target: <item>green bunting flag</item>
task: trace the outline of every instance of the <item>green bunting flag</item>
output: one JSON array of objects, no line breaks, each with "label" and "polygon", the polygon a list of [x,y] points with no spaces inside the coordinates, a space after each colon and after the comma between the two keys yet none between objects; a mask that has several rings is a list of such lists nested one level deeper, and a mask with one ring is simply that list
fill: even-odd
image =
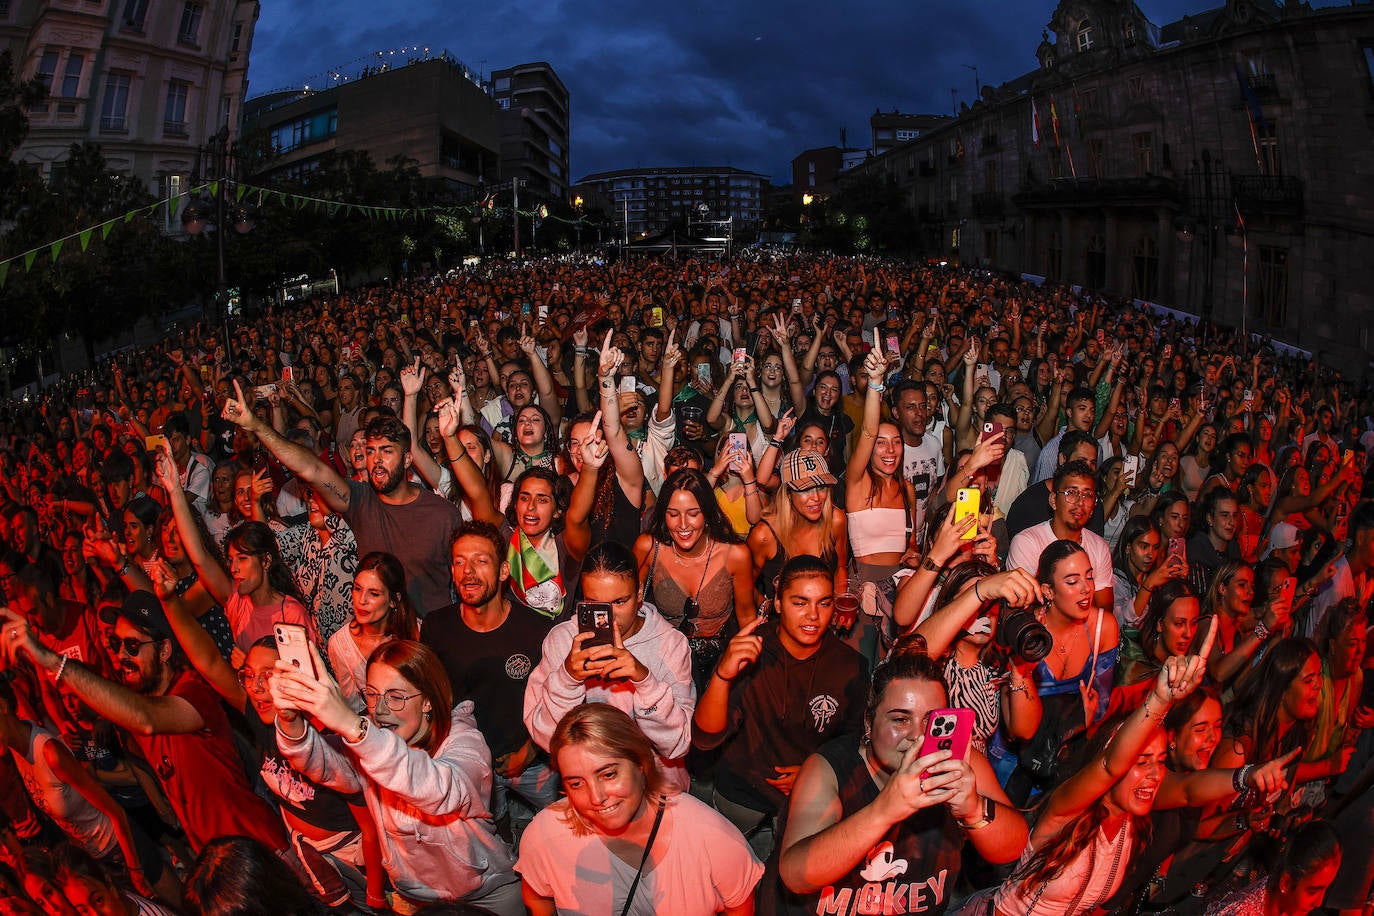
[{"label": "green bunting flag", "polygon": [[9,271],[10,263],[9,261],[0,262],[0,289],[4,286]]},{"label": "green bunting flag", "polygon": [[82,252],[87,251],[93,231],[90,227],[80,232],[79,237],[80,245]]},{"label": "green bunting flag", "polygon": [[52,263],[56,263],[65,242],[65,239],[61,239],[56,241],[50,246],[50,250]]},{"label": "green bunting flag", "polygon": [[114,223],[114,220],[110,220],[100,225],[102,240],[107,240]]},{"label": "green bunting flag", "polygon": [[240,183],[241,184],[236,184],[235,191],[235,201],[241,201],[248,190],[248,187]]},{"label": "green bunting flag", "polygon": [[24,266],[26,272],[30,271],[33,264],[36,258],[37,250],[28,251],[24,256]]},{"label": "green bunting flag", "polygon": [[217,195],[219,190],[219,180],[212,181],[208,184],[210,197],[213,197]]}]

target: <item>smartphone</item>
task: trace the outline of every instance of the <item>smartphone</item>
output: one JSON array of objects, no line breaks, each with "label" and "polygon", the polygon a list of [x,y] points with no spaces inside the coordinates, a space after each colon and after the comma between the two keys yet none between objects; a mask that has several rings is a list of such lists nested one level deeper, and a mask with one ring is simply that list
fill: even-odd
[{"label": "smartphone", "polygon": [[167,444],[167,439],[163,434],[145,435],[145,451],[156,454],[161,452],[163,446]]},{"label": "smartphone", "polygon": [[1179,398],[1171,398],[1169,404],[1171,410],[1177,409],[1181,409],[1181,402]]},{"label": "smartphone", "polygon": [[664,313],[662,308],[656,306],[649,309],[648,322],[649,326],[654,327],[662,327],[664,323]]},{"label": "smartphone", "polygon": [[898,336],[894,334],[890,334],[885,337],[886,352],[891,353],[899,353],[900,349]]},{"label": "smartphone", "polygon": [[282,380],[285,382],[293,382],[295,379],[294,367],[289,365],[283,367],[282,374]]},{"label": "smartphone", "polygon": [[613,645],[612,620],[612,608],[609,603],[584,601],[576,604],[576,614],[580,633],[593,633],[591,638],[582,643],[583,649],[599,646]]},{"label": "smartphone", "polygon": [[712,376],[709,363],[702,363],[697,365],[696,372],[698,380],[706,384],[711,384]]},{"label": "smartphone", "polygon": [[265,401],[269,399],[271,395],[275,394],[278,390],[276,384],[269,384],[254,387],[254,399],[257,401]]},{"label": "smartphone", "polygon": [[[979,516],[980,490],[976,488],[961,488],[957,491],[954,512],[954,520],[956,525],[966,518]],[[978,529],[976,525],[961,536],[961,540],[973,540],[977,537]]]},{"label": "smartphone", "polygon": [[962,760],[966,758],[971,741],[975,717],[973,710],[961,708],[941,708],[929,712],[922,744],[918,756],[926,756],[940,750],[950,750],[953,759]]},{"label": "smartphone", "polygon": [[1253,393],[1251,389],[1245,389],[1243,393],[1243,401],[1247,402],[1251,402],[1253,399]]},{"label": "smartphone", "polygon": [[1166,559],[1176,557],[1186,561],[1186,544],[1183,538],[1170,538],[1168,548]]},{"label": "smartphone", "polygon": [[1126,478],[1128,485],[1134,486],[1140,465],[1140,456],[1136,454],[1126,456],[1123,460],[1123,474]]},{"label": "smartphone", "polygon": [[747,349],[743,347],[735,347],[732,352],[732,362],[737,363],[743,362],[747,357]]},{"label": "smartphone", "polygon": [[728,439],[728,449],[736,451],[742,454],[747,452],[748,448],[747,435],[744,433],[730,433]]},{"label": "smartphone", "polygon": [[637,389],[637,382],[635,377],[631,376],[623,376],[620,382],[619,389],[619,393],[634,393]]},{"label": "smartphone", "polygon": [[[537,316],[541,322],[547,319],[549,311],[549,306],[545,304],[538,305]],[[555,290],[557,287],[555,284]]]},{"label": "smartphone", "polygon": [[1286,577],[1280,588],[1281,597],[1291,606],[1291,604],[1296,592],[1297,581],[1296,577]]},{"label": "smartphone", "polygon": [[1000,422],[992,421],[985,421],[980,436],[980,443],[991,439],[995,439],[1004,436],[1004,426]]},{"label": "smartphone", "polygon": [[1106,335],[1105,330],[1099,329],[1096,333],[1096,339],[1100,346],[1105,347],[1106,341]]},{"label": "smartphone", "polygon": [[801,298],[794,298],[792,301],[792,310],[793,314],[800,314],[802,309],[802,302]]},{"label": "smartphone", "polygon": [[318,681],[319,675],[315,668],[314,662],[309,650],[309,638],[306,630],[302,625],[286,623],[275,623],[274,628],[274,635],[278,651],[281,659],[288,662],[296,669],[307,674]]}]

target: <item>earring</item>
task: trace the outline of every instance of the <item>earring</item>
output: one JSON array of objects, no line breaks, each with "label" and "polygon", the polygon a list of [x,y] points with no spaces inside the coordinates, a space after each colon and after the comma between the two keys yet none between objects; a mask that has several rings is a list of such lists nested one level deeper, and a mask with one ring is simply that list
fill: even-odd
[{"label": "earring", "polygon": [[431,710],[425,710],[423,713],[423,717],[427,722],[432,720],[432,715],[433,715]]}]

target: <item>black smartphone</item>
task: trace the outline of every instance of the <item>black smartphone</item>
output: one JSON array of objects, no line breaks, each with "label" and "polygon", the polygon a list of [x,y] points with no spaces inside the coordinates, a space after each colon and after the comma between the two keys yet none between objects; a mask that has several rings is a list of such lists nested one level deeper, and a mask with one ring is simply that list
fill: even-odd
[{"label": "black smartphone", "polygon": [[593,633],[592,637],[581,643],[584,650],[593,646],[613,645],[614,641],[612,630],[612,607],[608,602],[584,602],[577,603],[576,609],[579,631],[583,633]]}]

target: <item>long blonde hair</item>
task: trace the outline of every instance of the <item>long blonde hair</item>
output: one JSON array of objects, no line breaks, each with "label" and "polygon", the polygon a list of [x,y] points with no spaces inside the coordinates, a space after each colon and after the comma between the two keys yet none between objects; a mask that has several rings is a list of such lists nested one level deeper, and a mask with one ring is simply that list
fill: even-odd
[{"label": "long blonde hair", "polygon": [[[785,483],[774,496],[768,515],[781,550],[795,543],[795,534],[800,527],[809,523],[796,509],[793,503],[793,492]],[[820,519],[817,523],[820,527],[818,543],[821,558],[832,563],[837,557],[833,525],[834,505],[832,487],[825,486],[825,496]]]}]

